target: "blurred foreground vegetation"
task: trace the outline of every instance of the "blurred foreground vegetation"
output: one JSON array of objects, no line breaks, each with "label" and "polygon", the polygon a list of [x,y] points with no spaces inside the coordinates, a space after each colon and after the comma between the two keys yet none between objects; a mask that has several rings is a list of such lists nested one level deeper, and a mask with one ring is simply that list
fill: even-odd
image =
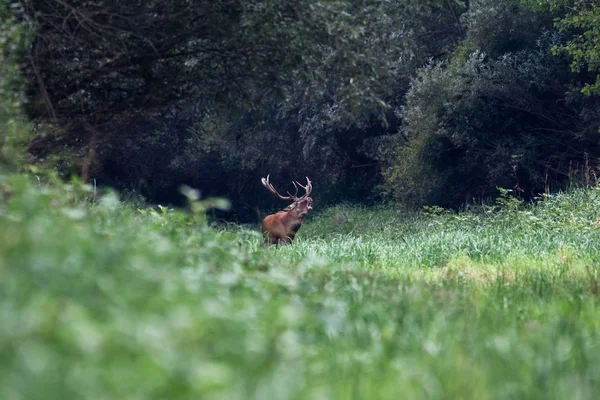
[{"label": "blurred foreground vegetation", "polygon": [[[600,187],[543,197],[537,205],[524,205],[505,191],[494,206],[471,206],[471,210],[456,214],[434,207],[421,214],[410,214],[391,206],[370,209],[342,206],[330,208],[308,220],[294,245],[264,248],[255,227],[210,228],[202,212],[188,213],[161,207],[154,209],[122,202],[110,191],[98,199],[93,187],[18,174],[0,176],[0,395],[1,399],[125,398],[292,399],[461,398],[465,399],[562,398],[594,399],[600,386]],[[209,204],[194,201],[197,212]]]}]

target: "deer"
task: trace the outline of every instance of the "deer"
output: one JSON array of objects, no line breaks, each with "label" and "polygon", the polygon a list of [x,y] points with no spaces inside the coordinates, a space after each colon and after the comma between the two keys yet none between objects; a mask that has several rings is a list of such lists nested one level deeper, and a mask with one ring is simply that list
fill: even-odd
[{"label": "deer", "polygon": [[[261,178],[261,182],[265,188],[278,197],[283,200],[288,200],[294,202],[281,211],[264,218],[262,222],[262,232],[266,244],[291,244],[301,226],[308,211],[312,210],[312,198],[310,196],[312,189],[312,184],[308,177],[306,177],[307,183],[305,187],[296,181],[292,181],[295,188],[294,196],[287,191],[288,196],[281,196],[269,181],[269,175],[265,178]],[[305,194],[298,198],[298,187],[304,188]]]}]

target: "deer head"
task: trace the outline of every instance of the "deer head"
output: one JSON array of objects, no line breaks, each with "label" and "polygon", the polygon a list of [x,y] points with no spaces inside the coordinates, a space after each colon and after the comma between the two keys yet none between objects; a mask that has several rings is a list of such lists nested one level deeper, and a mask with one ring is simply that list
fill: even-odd
[{"label": "deer head", "polygon": [[[308,177],[306,177],[307,183],[305,187],[296,181],[292,181],[296,192],[293,195],[287,191],[288,196],[283,196],[277,192],[277,191],[269,181],[270,174],[265,178],[261,178],[261,182],[265,188],[278,197],[283,200],[288,200],[294,202],[282,211],[289,211],[303,217],[308,211],[312,210],[312,198],[309,197],[312,190],[312,184]],[[305,194],[297,198],[299,187],[303,188],[305,190]]]}]

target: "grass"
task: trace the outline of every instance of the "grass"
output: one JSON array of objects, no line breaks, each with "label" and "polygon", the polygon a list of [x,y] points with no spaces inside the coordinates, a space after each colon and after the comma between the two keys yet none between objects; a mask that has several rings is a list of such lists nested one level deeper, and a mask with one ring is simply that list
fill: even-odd
[{"label": "grass", "polygon": [[292,246],[264,247],[256,230],[240,227],[211,230],[202,213],[190,214],[169,210],[138,209],[109,193],[96,203],[85,200],[89,189],[76,184],[42,184],[25,175],[0,175],[0,398],[9,400],[34,398],[129,399],[388,399],[405,398],[520,399],[594,399],[600,387],[600,187],[549,196],[536,205],[523,206],[506,200],[496,209],[485,207],[455,215],[435,209],[425,214],[408,214],[389,206],[371,209],[345,206],[333,207],[310,217]]}]

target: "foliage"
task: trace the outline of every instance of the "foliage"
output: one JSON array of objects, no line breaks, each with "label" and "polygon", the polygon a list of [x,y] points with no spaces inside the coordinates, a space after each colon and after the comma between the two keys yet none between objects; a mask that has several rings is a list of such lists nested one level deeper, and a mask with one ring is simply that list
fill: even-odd
[{"label": "foliage", "polygon": [[498,191],[500,192],[500,196],[496,199],[495,203],[504,209],[509,210],[516,210],[520,208],[524,203],[523,199],[516,197],[512,194],[513,190],[497,187]]},{"label": "foliage", "polygon": [[[317,3],[306,0],[291,3],[269,0],[176,1],[165,6],[162,2],[122,2],[37,0],[25,2],[25,19],[37,28],[25,68],[30,84],[29,115],[36,119],[38,135],[28,148],[38,164],[59,171],[62,176],[79,175],[83,181],[144,195],[149,201],[182,205],[187,200],[178,192],[181,184],[199,188],[204,196],[224,196],[232,200],[232,212],[223,216],[244,221],[256,220],[262,210],[279,206],[261,187],[259,178],[270,173],[278,187],[307,175],[315,182],[317,207],[344,201],[373,204],[387,195],[413,206],[438,205],[447,208],[496,197],[496,187],[509,188],[526,200],[540,193],[564,187],[574,178],[593,184],[600,154],[596,131],[600,125],[599,99],[580,96],[578,90],[590,91],[590,73],[570,74],[567,54],[550,55],[573,44],[580,30],[593,35],[593,23],[578,13],[578,26],[569,25],[568,0],[527,6],[521,0],[423,1],[337,0]],[[589,63],[594,41],[585,39],[578,63]],[[578,2],[580,8],[596,10],[590,2]],[[553,15],[563,21],[554,26]]]},{"label": "foliage", "polygon": [[188,214],[166,208],[140,211],[109,193],[86,200],[93,189],[76,182],[67,184],[29,177],[0,175],[0,203],[0,395],[4,398],[101,398],[105,397],[232,398],[516,398],[566,398],[577,392],[581,398],[595,398],[598,388],[600,352],[596,344],[600,338],[598,286],[600,195],[598,188],[548,196],[535,206],[497,212],[481,211],[426,216],[405,213],[392,206],[373,209],[337,206],[306,222],[295,245],[265,248],[254,229],[232,228],[217,231],[207,227],[202,214]]},{"label": "foliage", "polygon": [[27,40],[26,30],[23,25],[18,23],[16,16],[19,10],[18,3],[13,3],[7,0],[0,0],[0,167],[13,166],[22,158],[24,148],[28,139],[27,128],[22,119],[22,106],[24,102],[23,88],[23,80],[19,69],[23,48]]},{"label": "foliage", "polygon": [[594,1],[554,0],[552,1],[536,2],[524,1],[529,5],[538,10],[551,10],[557,15],[555,25],[559,30],[570,34],[570,39],[567,43],[555,46],[552,50],[557,54],[563,52],[568,54],[572,59],[571,69],[578,74],[585,68],[595,80],[593,83],[586,83],[582,90],[585,95],[600,94],[600,60],[598,56],[600,52],[600,43],[598,39],[600,32],[600,5]]},{"label": "foliage", "polygon": [[496,58],[508,53],[519,51],[525,49],[535,48],[540,35],[540,31],[551,28],[552,23],[551,18],[547,13],[536,13],[528,7],[521,7],[518,0],[503,0],[499,1],[485,0],[475,0],[470,2],[470,8],[463,16],[463,22],[467,31],[466,38],[460,46],[459,52],[466,56],[471,52],[477,49],[492,58]]},{"label": "foliage", "polygon": [[[400,123],[390,106],[401,104],[410,74],[430,57],[448,53],[462,32],[458,19],[464,8],[459,2],[438,0],[394,2],[366,0],[280,2],[271,0],[174,2],[164,9],[162,2],[87,2],[69,6],[52,0],[29,2],[28,13],[37,23],[38,33],[32,47],[34,56],[28,70],[36,100],[30,108],[31,115],[58,127],[54,133],[37,139],[30,148],[40,162],[59,169],[64,175],[80,173],[82,163],[98,183],[141,192],[154,201],[177,202],[177,187],[184,183],[215,195],[227,195],[237,205],[234,209],[247,218],[249,211],[265,204],[258,179],[268,173],[286,180],[308,174],[318,186],[330,188],[322,197],[331,200],[368,197],[379,178],[374,152],[389,128]],[[41,80],[34,79],[38,70]]]},{"label": "foliage", "polygon": [[[551,48],[562,41],[560,35],[546,31],[545,19],[537,19],[537,24],[529,27],[528,40],[513,40],[508,33],[494,36],[499,42],[482,40],[481,32],[512,32],[513,26],[525,26],[533,14],[526,11],[514,13],[515,2],[509,1],[499,3],[485,0],[474,3],[466,16],[468,26],[478,27],[470,32],[451,62],[433,64],[423,69],[413,82],[405,106],[398,110],[403,116],[403,128],[395,138],[396,146],[383,152],[385,189],[396,198],[415,205],[434,204],[445,207],[456,207],[476,199],[487,199],[495,197],[497,186],[514,189],[516,194],[529,199],[540,193],[566,185],[571,179],[584,179],[586,184],[592,183],[600,151],[596,137],[600,121],[597,101],[580,96],[573,88],[578,83],[569,72],[567,64],[552,56]],[[499,55],[499,49],[511,50]],[[497,15],[502,13],[509,14],[500,19]],[[511,18],[523,20],[508,23]],[[494,28],[484,28],[489,22]],[[497,57],[486,54],[488,50]]]},{"label": "foliage", "polygon": [[[215,101],[242,104],[247,108],[253,108],[261,97],[269,97],[285,80],[298,79],[323,80],[318,68],[325,64],[347,79],[353,78],[353,84],[337,87],[339,96],[355,99],[359,94],[361,101],[378,102],[377,84],[380,74],[387,74],[386,70],[376,65],[378,48],[384,48],[393,32],[388,24],[377,30],[374,24],[398,11],[369,0],[353,3],[347,1],[284,3],[278,1],[262,0],[240,2],[235,0],[209,1],[143,2],[127,1],[115,3],[93,2],[67,3],[49,0],[28,2],[27,12],[39,27],[32,51],[36,57],[30,67],[39,71],[47,92],[40,92],[52,117],[82,120],[99,129],[109,120],[122,119],[129,114],[148,113],[187,99],[203,104]],[[381,46],[370,47],[368,55],[360,46],[364,40],[374,40],[376,33]],[[63,71],[70,74],[66,82],[62,77]]]}]

